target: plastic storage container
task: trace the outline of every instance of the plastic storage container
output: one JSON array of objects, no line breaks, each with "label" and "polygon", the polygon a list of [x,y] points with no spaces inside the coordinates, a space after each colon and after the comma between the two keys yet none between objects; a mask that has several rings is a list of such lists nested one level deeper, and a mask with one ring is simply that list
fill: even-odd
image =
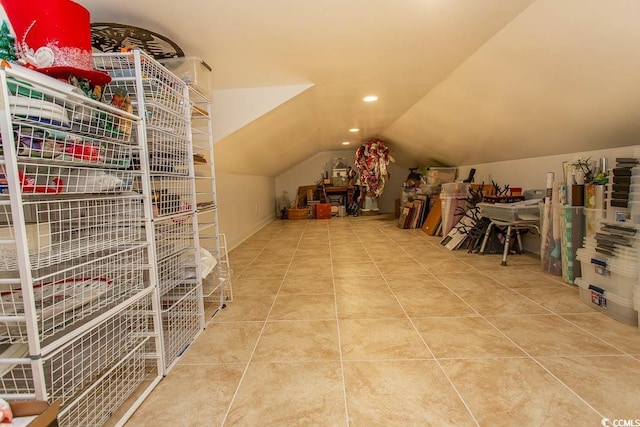
[{"label": "plastic storage container", "polygon": [[469,183],[450,182],[452,183],[444,183],[441,185],[441,189],[440,193],[442,197],[447,197],[466,198],[468,194]]},{"label": "plastic storage container", "polygon": [[457,168],[451,167],[429,167],[427,170],[427,184],[434,185],[454,182],[456,178]]},{"label": "plastic storage container", "polygon": [[633,326],[638,326],[638,313],[634,308],[634,300],[630,298],[624,298],[611,292],[590,284],[582,278],[575,278],[575,284],[579,286],[580,298],[584,303],[623,323]]},{"label": "plastic storage container", "polygon": [[212,89],[212,69],[206,62],[196,57],[181,57],[164,59],[158,61],[175,74],[182,80],[189,85],[193,87],[203,95],[210,97]]},{"label": "plastic storage container", "polygon": [[630,259],[632,258],[612,257],[597,253],[593,249],[581,248],[576,251],[576,259],[580,261],[581,265],[582,280],[626,299],[633,299],[633,292],[637,282],[637,262]]},{"label": "plastic storage container", "polygon": [[530,221],[539,220],[540,216],[540,208],[538,204],[525,204],[521,202],[496,204],[483,202],[476,205],[479,206],[481,215],[490,219],[508,221]]}]

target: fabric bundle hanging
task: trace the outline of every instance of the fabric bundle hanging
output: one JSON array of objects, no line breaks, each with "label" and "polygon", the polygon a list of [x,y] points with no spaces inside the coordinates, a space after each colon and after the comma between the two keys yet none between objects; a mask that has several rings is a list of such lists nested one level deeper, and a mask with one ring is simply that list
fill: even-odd
[{"label": "fabric bundle hanging", "polygon": [[357,150],[355,156],[355,164],[358,169],[360,176],[360,182],[367,194],[378,197],[382,194],[386,182],[390,176],[388,166],[390,162],[396,162],[390,154],[391,150],[380,139],[372,139],[360,146]]}]

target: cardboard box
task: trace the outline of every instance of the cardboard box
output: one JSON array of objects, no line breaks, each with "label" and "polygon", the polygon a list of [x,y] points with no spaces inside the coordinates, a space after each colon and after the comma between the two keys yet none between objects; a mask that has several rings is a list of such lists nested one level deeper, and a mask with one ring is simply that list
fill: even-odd
[{"label": "cardboard box", "polygon": [[319,203],[316,207],[316,219],[330,219],[331,217],[331,209],[332,205],[329,203]]},{"label": "cardboard box", "polygon": [[9,402],[14,418],[12,424],[5,424],[12,427],[20,427],[24,426],[33,427],[58,427],[57,417],[61,403],[61,399],[50,405],[45,401],[33,401],[15,401]]}]

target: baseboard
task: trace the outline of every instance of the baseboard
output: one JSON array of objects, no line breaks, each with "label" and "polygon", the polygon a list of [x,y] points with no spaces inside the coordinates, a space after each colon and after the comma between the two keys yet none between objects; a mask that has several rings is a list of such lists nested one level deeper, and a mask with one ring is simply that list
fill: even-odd
[{"label": "baseboard", "polygon": [[270,215],[262,219],[256,223],[251,227],[237,236],[231,239],[227,235],[227,250],[230,251],[242,243],[264,227],[270,223],[276,218],[275,215]]}]

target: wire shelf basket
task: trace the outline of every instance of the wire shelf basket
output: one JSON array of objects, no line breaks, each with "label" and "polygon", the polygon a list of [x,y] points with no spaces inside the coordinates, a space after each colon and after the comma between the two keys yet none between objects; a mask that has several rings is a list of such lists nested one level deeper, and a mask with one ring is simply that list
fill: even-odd
[{"label": "wire shelf basket", "polygon": [[151,182],[153,213],[155,218],[159,218],[171,216],[178,214],[191,214],[195,213],[195,207],[192,203],[192,180],[188,178],[168,176],[153,176]]},{"label": "wire shelf basket", "polygon": [[[186,90],[187,85],[180,79],[146,54],[140,51],[125,53],[116,53],[94,54],[94,67],[108,73],[112,78],[112,82],[107,86],[124,88],[131,97],[134,103],[143,95],[148,102],[154,102],[176,112],[181,112],[186,114],[190,105]],[[135,87],[135,79],[136,75],[142,76],[143,94],[139,94]],[[136,65],[140,70],[140,74],[136,74]]]},{"label": "wire shelf basket", "polygon": [[195,247],[194,237],[194,233],[191,214],[187,214],[155,222],[156,250],[156,257],[159,262],[170,256],[178,253],[186,249]]},{"label": "wire shelf basket", "polygon": [[165,348],[165,360],[167,365],[171,365],[187,349],[189,345],[200,331],[200,326],[201,314],[199,308],[199,286],[188,285],[186,284],[174,288],[162,297],[162,319]]},{"label": "wire shelf basket", "polygon": [[197,284],[198,280],[195,274],[197,261],[195,248],[188,248],[159,262],[157,270],[159,279],[158,288],[160,295],[164,295],[173,289],[184,284]]},{"label": "wire shelf basket", "polygon": [[[71,166],[51,166],[51,162],[40,164],[19,162],[17,173],[21,191],[23,195],[49,196],[63,194],[118,194],[132,191],[135,178],[139,176],[140,172],[112,169],[103,169]],[[6,192],[7,184],[0,184],[0,192]]]},{"label": "wire shelf basket", "polygon": [[[32,269],[43,268],[72,259],[138,242],[143,239],[142,230],[137,222],[141,214],[141,196],[115,198],[92,198],[46,201],[25,201],[24,205],[29,257]],[[0,244],[0,271],[11,271],[17,269],[17,258],[16,243],[7,243],[15,239],[13,221],[9,204],[0,204],[0,234],[6,243]]]},{"label": "wire shelf basket", "polygon": [[144,344],[150,342],[149,337],[136,347],[133,351],[123,359],[114,367],[103,375],[95,382],[76,400],[68,406],[62,409],[59,416],[59,427],[96,426],[103,425],[126,400],[135,393],[137,389],[143,385],[145,381],[158,374],[149,372],[147,368],[147,361],[145,357]]},{"label": "wire shelf basket", "polygon": [[[97,313],[113,307],[144,289],[148,284],[145,278],[145,270],[141,267],[146,264],[145,251],[141,248],[114,253],[109,256],[102,255],[96,259],[57,271],[39,278],[34,278],[33,289],[39,336],[41,342]],[[16,320],[1,323],[0,328],[0,343],[26,343],[28,338],[22,285],[6,285],[0,296],[0,316],[8,318],[12,317]]]},{"label": "wire shelf basket", "polygon": [[35,391],[33,383],[33,374],[31,364],[28,360],[28,345],[20,343],[18,344],[10,344],[0,345],[0,360],[4,360],[0,365],[0,386],[2,389],[3,396],[26,396],[33,395]]},{"label": "wire shelf basket", "polygon": [[66,93],[41,87],[35,87],[33,82],[26,77],[7,69],[7,80],[9,92],[8,100],[11,113],[12,122],[19,126],[34,126],[46,130],[48,135],[72,138],[76,136],[80,138],[84,137],[95,140],[97,139],[120,143],[130,143],[136,119],[122,111],[115,108],[107,108],[102,104],[86,97],[70,91]]},{"label": "wire shelf basket", "polygon": [[44,160],[49,164],[92,166],[106,168],[118,168],[125,169],[130,167],[133,147],[129,144],[118,141],[100,140],[87,136],[83,136],[67,132],[53,131],[42,124],[16,122],[13,127],[14,131],[13,138],[17,148],[18,162]]},{"label": "wire shelf basket", "polygon": [[147,129],[147,135],[150,159],[150,172],[155,173],[160,172],[165,173],[183,175],[188,175],[189,171],[188,164],[192,161],[189,157],[189,141],[174,134],[153,128]]}]

